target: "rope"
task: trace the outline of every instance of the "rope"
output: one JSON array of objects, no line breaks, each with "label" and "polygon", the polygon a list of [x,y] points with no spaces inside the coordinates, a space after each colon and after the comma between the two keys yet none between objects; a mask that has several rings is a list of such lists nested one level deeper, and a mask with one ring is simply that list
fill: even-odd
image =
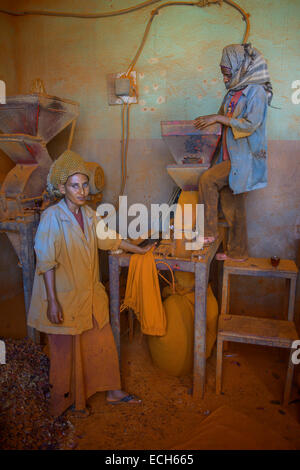
[{"label": "rope", "polygon": [[246,23],[246,30],[244,34],[243,43],[246,43],[248,39],[250,32],[250,22],[249,20],[250,14],[245,12],[239,5],[231,0],[222,0],[226,3],[236,9],[242,14],[243,18],[243,19]]},{"label": "rope", "polygon": [[123,195],[125,189],[127,177],[127,170],[128,150],[129,141],[130,129],[130,103],[127,102],[127,107],[126,112],[127,110],[126,117],[126,133],[125,146],[123,154],[123,163],[124,175],[122,172],[122,182],[121,195]]},{"label": "rope", "polygon": [[[125,103],[124,100],[122,105],[121,120],[121,126],[122,130],[121,143],[121,187],[119,196],[121,196],[124,194],[126,184],[127,176],[127,172],[128,150],[130,130],[130,103]],[[119,197],[114,205],[116,213],[119,209]],[[126,136],[125,133],[125,106],[126,108]]]},{"label": "rope", "polygon": [[121,15],[126,14],[143,8],[162,0],[148,0],[135,6],[130,7],[126,9],[109,12],[101,13],[89,14],[73,13],[61,12],[49,11],[31,10],[27,10],[19,12],[4,9],[0,9],[0,13],[1,13],[13,16],[25,16],[29,15],[48,16],[64,17],[77,18],[92,19],[103,18]]},{"label": "rope", "polygon": [[171,273],[172,281],[172,285],[159,271],[158,269],[158,273],[172,288],[172,292],[175,293],[175,280],[173,271],[170,265],[166,262],[160,260],[156,261],[160,264],[162,264],[166,265],[169,269]]}]

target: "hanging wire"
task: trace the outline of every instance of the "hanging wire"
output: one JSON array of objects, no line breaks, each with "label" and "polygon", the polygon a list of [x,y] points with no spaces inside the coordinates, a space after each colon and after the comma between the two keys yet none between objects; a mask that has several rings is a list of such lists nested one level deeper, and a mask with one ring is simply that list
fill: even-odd
[{"label": "hanging wire", "polygon": [[158,274],[159,274],[161,278],[163,278],[166,283],[172,288],[172,292],[175,293],[175,280],[173,271],[170,265],[166,262],[159,259],[157,259],[156,262],[158,264],[163,264],[167,266],[171,274],[172,282],[168,281],[160,272],[157,267]]},{"label": "hanging wire", "polygon": [[128,77],[131,72],[136,64],[138,60],[145,45],[147,38],[149,34],[152,23],[156,15],[158,15],[160,10],[163,8],[171,6],[200,6],[200,2],[179,2],[175,1],[177,2],[168,2],[161,5],[151,12],[151,16],[147,24],[141,43],[134,58],[129,66],[126,76]]},{"label": "hanging wire", "polygon": [[[135,56],[130,64],[126,74],[127,78],[131,72],[134,68],[141,54],[147,40],[153,20],[158,15],[160,10],[166,7],[173,6],[193,6],[202,7],[210,5],[220,3],[215,1],[209,2],[197,1],[199,2],[181,2],[176,1],[172,2],[168,2],[161,5],[156,8],[151,12],[151,16],[147,23],[145,31],[142,40],[138,49]],[[246,30],[242,42],[245,43],[247,42],[250,30],[249,14],[244,11],[239,5],[234,2],[230,0],[222,0],[226,3],[239,11],[242,15],[243,19],[246,23]]]},{"label": "hanging wire", "polygon": [[146,7],[155,3],[157,3],[162,0],[148,0],[137,5],[130,7],[126,9],[109,12],[98,13],[90,14],[64,12],[48,11],[33,10],[15,11],[3,9],[0,9],[0,13],[7,14],[13,16],[26,16],[31,15],[46,16],[65,17],[74,18],[93,19],[110,17],[117,16],[133,12]]},{"label": "hanging wire", "polygon": [[123,164],[124,170],[123,180],[122,191],[121,195],[122,194],[124,193],[126,184],[127,176],[127,170],[128,152],[128,148],[130,136],[130,104],[131,103],[127,102],[126,125],[126,134],[125,143]]}]

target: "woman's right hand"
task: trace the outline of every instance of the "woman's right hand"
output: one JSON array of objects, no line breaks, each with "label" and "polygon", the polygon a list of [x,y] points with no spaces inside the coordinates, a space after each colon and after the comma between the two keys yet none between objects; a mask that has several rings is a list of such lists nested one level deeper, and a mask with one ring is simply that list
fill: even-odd
[{"label": "woman's right hand", "polygon": [[52,300],[48,300],[47,315],[48,318],[51,323],[58,324],[63,323],[63,318],[62,309],[57,299],[50,299]]},{"label": "woman's right hand", "polygon": [[218,122],[217,120],[218,116],[217,114],[214,114],[210,115],[200,116],[194,120],[194,127],[196,127],[198,129],[203,129]]}]

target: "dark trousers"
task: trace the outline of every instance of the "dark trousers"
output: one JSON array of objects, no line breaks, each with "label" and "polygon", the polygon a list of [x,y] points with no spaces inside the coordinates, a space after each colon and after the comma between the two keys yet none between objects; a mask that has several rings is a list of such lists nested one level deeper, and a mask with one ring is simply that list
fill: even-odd
[{"label": "dark trousers", "polygon": [[218,234],[218,214],[219,200],[224,215],[229,227],[228,231],[227,252],[228,256],[236,258],[243,258],[248,256],[247,247],[247,231],[245,207],[245,193],[234,195],[229,186],[229,177],[231,165],[229,160],[215,165],[201,175],[199,182],[199,203],[204,205],[204,232],[206,237],[215,236]]}]

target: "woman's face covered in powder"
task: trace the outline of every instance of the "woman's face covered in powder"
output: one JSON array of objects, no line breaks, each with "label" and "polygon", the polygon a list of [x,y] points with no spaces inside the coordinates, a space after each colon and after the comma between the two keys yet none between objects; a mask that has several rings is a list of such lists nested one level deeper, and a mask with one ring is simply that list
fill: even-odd
[{"label": "woman's face covered in powder", "polygon": [[227,84],[229,84],[232,78],[232,75],[231,68],[227,67],[221,66],[221,71],[223,76],[223,80],[226,87],[227,89]]},{"label": "woman's face covered in powder", "polygon": [[64,194],[66,200],[76,207],[79,207],[84,205],[86,201],[87,197],[89,193],[89,180],[87,176],[81,173],[77,173],[69,177],[65,185],[59,185],[59,189],[62,194]]}]

